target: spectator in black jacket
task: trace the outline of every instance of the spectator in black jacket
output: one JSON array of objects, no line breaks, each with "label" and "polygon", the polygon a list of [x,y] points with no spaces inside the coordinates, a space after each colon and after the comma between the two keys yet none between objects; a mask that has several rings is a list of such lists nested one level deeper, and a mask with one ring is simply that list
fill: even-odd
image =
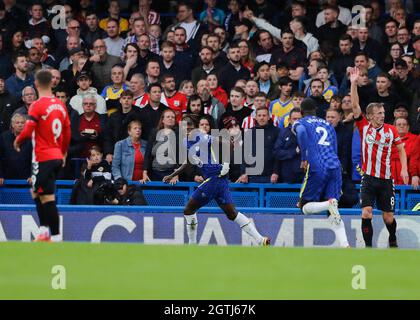
[{"label": "spectator in black jacket", "polygon": [[[245,145],[244,152],[244,161],[242,165],[242,175],[237,181],[243,183],[277,183],[279,177],[278,164],[272,152],[279,133],[279,128],[275,127],[270,120],[269,112],[267,108],[263,107],[256,110],[256,114],[255,118],[256,122],[256,126],[245,132],[245,137],[244,141]],[[260,130],[263,130],[263,141],[258,140]],[[252,160],[249,156],[253,157],[255,159],[255,163],[248,163]],[[261,147],[263,147],[263,153],[259,152]],[[251,155],[247,154],[247,150],[250,150]],[[255,174],[250,174],[249,172],[253,172]]]},{"label": "spectator in black jacket", "polygon": [[187,79],[191,79],[191,70],[187,69],[182,65],[178,62],[174,60],[176,52],[174,44],[171,42],[163,42],[161,46],[160,68],[161,74],[169,74],[174,76],[175,81],[176,85],[176,89],[178,89],[181,82]]},{"label": "spectator in black jacket", "polygon": [[139,108],[133,106],[133,102],[134,94],[129,90],[124,90],[121,95],[119,100],[121,108],[111,114],[108,121],[106,132],[104,140],[104,154],[106,155],[106,159],[110,164],[112,161],[112,157],[114,150],[114,146],[116,142],[125,139],[128,135],[128,123],[132,120],[136,119],[140,119],[139,112]]},{"label": "spectator in black jacket", "polygon": [[279,162],[279,175],[280,173],[279,181],[286,183],[301,183],[303,179],[304,173],[301,167],[301,157],[300,150],[298,146],[296,134],[292,132],[293,123],[302,118],[302,114],[300,108],[293,108],[290,112],[289,121],[289,125],[280,131],[276,143],[275,141],[274,153],[276,158]]},{"label": "spectator in black jacket", "polygon": [[139,118],[142,124],[142,140],[148,141],[151,133],[153,129],[157,127],[162,114],[167,108],[162,102],[161,104],[161,99],[162,89],[160,85],[156,83],[149,86],[149,102],[147,105],[140,109],[139,114]]},{"label": "spectator in black jacket", "polygon": [[346,34],[347,26],[342,23],[338,18],[339,14],[339,10],[337,6],[328,5],[324,10],[325,24],[318,28],[317,38],[318,38],[321,50],[324,52],[332,52],[338,46],[340,35]]},{"label": "spectator in black jacket", "polygon": [[199,81],[203,79],[206,79],[209,74],[217,73],[220,69],[216,68],[215,64],[214,63],[214,52],[212,48],[208,46],[203,46],[200,50],[199,54],[200,58],[200,66],[197,67],[192,70],[191,74],[191,78],[195,87]]},{"label": "spectator in black jacket", "polygon": [[129,185],[127,181],[123,178],[118,178],[114,183],[114,187],[117,192],[117,197],[118,205],[124,205],[128,206],[133,205],[147,205],[147,202],[140,187],[136,185]]},{"label": "spectator in black jacket", "polygon": [[351,36],[347,34],[341,36],[339,42],[339,51],[332,59],[330,63],[330,69],[333,73],[339,85],[341,85],[342,80],[346,74],[347,68],[352,66],[354,62],[354,55],[352,51],[353,44]]},{"label": "spectator in black jacket", "polygon": [[230,92],[233,87],[237,81],[241,79],[246,80],[250,79],[250,71],[241,64],[241,60],[240,49],[237,43],[230,45],[228,50],[228,54],[229,62],[226,66],[221,69],[219,73],[220,85],[226,92]]},{"label": "spectator in black jacket", "polygon": [[89,49],[93,49],[93,44],[96,40],[101,39],[103,39],[107,37],[107,35],[105,31],[99,27],[99,22],[97,14],[93,10],[89,10],[86,14],[85,25],[86,23],[86,29],[88,29],[83,31],[83,37],[85,41],[86,47]]},{"label": "spectator in black jacket", "polygon": [[3,131],[9,130],[10,123],[10,119],[12,115],[12,114],[17,107],[16,99],[15,99],[14,95],[10,94],[5,88],[5,79],[0,77],[0,132],[5,132]]},{"label": "spectator in black jacket", "polygon": [[326,111],[329,107],[329,104],[325,99],[323,95],[324,89],[324,84],[320,79],[316,78],[316,79],[311,80],[310,84],[311,94],[310,98],[312,98],[315,102],[317,106],[317,108],[316,112],[318,117],[325,119]]},{"label": "spectator in black jacket", "polygon": [[19,153],[14,149],[13,144],[15,139],[23,129],[26,121],[25,117],[19,114],[15,114],[11,120],[11,129],[1,134],[0,139],[0,185],[3,184],[4,179],[28,179],[31,175],[32,148],[32,144],[30,140],[24,142],[21,147],[21,151]]},{"label": "spectator in black jacket", "polygon": [[351,148],[352,142],[353,130],[347,126],[343,124],[342,119],[342,115],[339,110],[329,108],[326,114],[326,119],[335,129],[337,137],[338,157],[341,163],[343,169],[343,173],[347,175],[351,173]]}]

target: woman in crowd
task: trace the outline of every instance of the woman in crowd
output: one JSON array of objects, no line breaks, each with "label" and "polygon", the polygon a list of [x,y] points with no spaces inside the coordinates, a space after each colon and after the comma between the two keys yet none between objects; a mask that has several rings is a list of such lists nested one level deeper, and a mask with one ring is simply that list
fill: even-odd
[{"label": "woman in crowd", "polygon": [[[166,176],[172,173],[177,168],[177,154],[179,143],[178,141],[179,131],[176,125],[176,115],[174,111],[168,108],[162,114],[157,127],[150,134],[146,150],[143,175],[141,182],[145,183],[148,181],[161,181]],[[179,179],[179,177],[174,177],[170,183],[175,184]]]},{"label": "woman in crowd", "polygon": [[225,90],[220,86],[218,82],[218,78],[216,74],[211,73],[207,76],[207,80],[209,84],[209,87],[211,91],[211,95],[222,103],[225,109],[228,103],[228,96]]},{"label": "woman in crowd", "polygon": [[143,175],[144,169],[144,158],[147,143],[141,139],[142,125],[139,120],[134,120],[128,123],[128,137],[125,139],[117,142],[114,149],[114,153],[112,165],[112,171],[114,179],[122,178],[128,181],[132,180],[135,181],[143,181],[144,179]]}]

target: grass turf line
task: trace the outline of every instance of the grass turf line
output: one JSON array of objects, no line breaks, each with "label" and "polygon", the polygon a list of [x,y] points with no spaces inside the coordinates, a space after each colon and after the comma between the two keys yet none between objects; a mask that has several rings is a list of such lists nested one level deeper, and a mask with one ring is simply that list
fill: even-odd
[{"label": "grass turf line", "polygon": [[[103,243],[99,244],[77,243],[27,243],[9,242],[0,244],[0,299],[223,299],[420,299],[420,274],[417,269],[420,264],[420,252],[415,250],[402,250],[299,248],[216,246],[175,246]],[[366,268],[366,290],[353,290],[352,285],[352,267],[359,264]],[[66,271],[66,290],[53,290],[51,284],[54,275],[51,271],[54,265],[63,265]]]}]

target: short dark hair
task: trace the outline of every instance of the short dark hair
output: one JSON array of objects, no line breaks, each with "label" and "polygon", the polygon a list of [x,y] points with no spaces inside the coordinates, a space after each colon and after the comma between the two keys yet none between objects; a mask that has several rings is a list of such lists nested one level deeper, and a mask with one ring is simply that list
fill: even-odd
[{"label": "short dark hair", "polygon": [[162,88],[160,84],[158,83],[151,83],[148,87],[148,92],[150,92],[153,87],[158,87],[162,92]]},{"label": "short dark hair", "polygon": [[238,92],[244,97],[246,96],[245,91],[240,87],[236,87],[238,86],[234,87],[229,91],[234,91]]},{"label": "short dark hair", "polygon": [[287,85],[290,83],[293,84],[293,80],[289,77],[282,77],[278,80],[277,84],[279,87]]},{"label": "short dark hair", "polygon": [[120,96],[121,97],[128,96],[132,96],[130,97],[134,98],[134,93],[130,90],[127,89],[123,91]]},{"label": "short dark hair", "polygon": [[23,57],[28,58],[28,54],[27,51],[21,50],[17,52],[13,57],[13,64],[15,64],[17,62],[18,58]]},{"label": "short dark hair", "polygon": [[50,71],[48,70],[40,70],[35,74],[35,78],[38,84],[41,88],[49,88],[51,85],[52,79],[52,75]]},{"label": "short dark hair", "polygon": [[369,55],[364,52],[360,51],[361,52],[356,53],[354,57],[355,58],[357,58],[359,56],[364,56],[368,62],[370,58],[369,59]]},{"label": "short dark hair", "polygon": [[320,79],[319,78],[314,78],[316,79],[312,79],[310,82],[310,88],[312,85],[312,83],[317,82],[317,81],[322,83],[322,87],[324,88],[324,82]]},{"label": "short dark hair", "polygon": [[161,83],[166,81],[167,79],[171,79],[171,78],[175,79],[175,76],[172,74],[166,73],[162,75],[160,79],[160,81]]},{"label": "short dark hair", "polygon": [[344,34],[340,36],[339,41],[348,41],[352,42],[353,41],[351,36],[348,34]]}]

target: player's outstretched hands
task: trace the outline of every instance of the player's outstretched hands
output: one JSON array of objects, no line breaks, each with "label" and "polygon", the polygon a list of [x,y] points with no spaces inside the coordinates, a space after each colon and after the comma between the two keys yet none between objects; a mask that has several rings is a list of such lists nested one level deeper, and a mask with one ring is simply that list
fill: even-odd
[{"label": "player's outstretched hands", "polygon": [[401,170],[401,176],[405,185],[408,185],[409,181],[409,176],[407,170]]},{"label": "player's outstretched hands", "polygon": [[356,67],[352,68],[351,67],[350,74],[350,79],[351,83],[353,83],[357,82],[358,79],[360,75],[360,70]]},{"label": "player's outstretched hands", "polygon": [[20,145],[17,141],[17,139],[15,139],[13,145],[14,149],[18,152],[19,152],[21,151],[20,146]]}]

